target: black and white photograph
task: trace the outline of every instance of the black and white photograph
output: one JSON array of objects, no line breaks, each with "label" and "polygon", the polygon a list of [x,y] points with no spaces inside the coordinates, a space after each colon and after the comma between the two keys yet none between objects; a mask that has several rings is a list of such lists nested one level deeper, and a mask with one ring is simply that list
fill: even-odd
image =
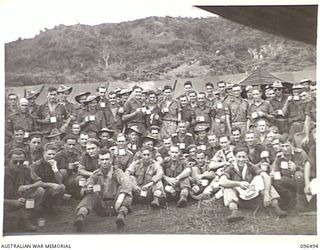
[{"label": "black and white photograph", "polygon": [[[3,29],[3,114],[2,156],[4,164],[2,177],[2,234],[5,240],[8,236],[74,235],[208,235],[212,236],[253,235],[270,236],[317,235],[317,194],[320,187],[316,173],[317,31],[318,4],[270,5],[218,5],[196,1],[99,1],[4,0],[0,2],[0,16]],[[309,242],[301,241],[296,248],[318,248],[318,243],[311,237]],[[50,248],[69,248],[62,245]]]}]

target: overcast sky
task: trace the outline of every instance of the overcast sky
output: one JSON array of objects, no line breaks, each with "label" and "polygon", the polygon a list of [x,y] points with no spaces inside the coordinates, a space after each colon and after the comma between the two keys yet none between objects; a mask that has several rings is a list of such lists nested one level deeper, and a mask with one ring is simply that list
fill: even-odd
[{"label": "overcast sky", "polygon": [[203,17],[214,16],[210,13],[191,6],[203,3],[203,1],[197,0],[0,0],[0,25],[3,31],[1,37],[6,43],[20,38],[29,38],[33,37],[45,28],[51,29],[56,25],[62,24],[69,25],[78,23],[92,25],[109,22],[114,23],[133,20],[151,16],[162,16]]}]

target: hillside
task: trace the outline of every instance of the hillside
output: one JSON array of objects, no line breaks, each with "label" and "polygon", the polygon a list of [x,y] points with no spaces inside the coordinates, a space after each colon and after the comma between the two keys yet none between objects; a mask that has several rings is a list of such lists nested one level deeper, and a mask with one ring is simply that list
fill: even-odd
[{"label": "hillside", "polygon": [[92,26],[78,24],[70,26],[60,25],[42,32],[32,39],[20,39],[5,45],[6,84],[11,86],[40,84],[45,83],[84,83],[102,81],[144,81],[164,79],[171,79],[177,77],[186,78],[204,75],[214,75],[235,74],[251,71],[256,65],[265,64],[270,72],[289,71],[301,70],[308,67],[315,67],[316,58],[315,47],[305,44],[289,40],[243,26],[218,17],[196,19],[190,18],[150,17],[148,18],[115,24],[103,24]]}]

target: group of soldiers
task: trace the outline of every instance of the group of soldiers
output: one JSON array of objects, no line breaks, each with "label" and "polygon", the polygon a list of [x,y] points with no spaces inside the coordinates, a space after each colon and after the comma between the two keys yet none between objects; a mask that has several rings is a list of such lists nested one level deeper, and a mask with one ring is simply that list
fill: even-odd
[{"label": "group of soldiers", "polygon": [[309,80],[303,80],[287,89],[279,80],[268,86],[242,86],[221,81],[217,83],[206,82],[204,92],[196,92],[191,81],[184,82],[184,94],[174,98],[174,89],[168,84],[161,89],[146,90],[136,84],[130,89],[116,89],[109,91],[106,86],[98,86],[96,93],[78,92],[73,103],[69,97],[74,88],[69,86],[48,87],[45,104],[40,105],[36,102],[41,92],[29,91],[23,98],[12,92],[7,95],[5,137],[5,225],[10,224],[9,215],[19,210],[21,231],[34,231],[44,223],[39,218],[50,214],[59,215],[59,204],[66,198],[78,200],[73,227],[78,231],[83,231],[85,218],[93,209],[98,216],[116,216],[116,225],[120,228],[125,225],[125,218],[132,208],[132,203],[146,202],[154,209],[165,207],[169,201],[176,202],[177,207],[186,207],[190,200],[220,199],[230,210],[227,222],[234,222],[245,218],[239,208],[249,205],[260,204],[273,210],[277,217],[285,217],[291,207],[303,212],[315,198],[316,158],[315,126],[316,122],[316,83]]}]

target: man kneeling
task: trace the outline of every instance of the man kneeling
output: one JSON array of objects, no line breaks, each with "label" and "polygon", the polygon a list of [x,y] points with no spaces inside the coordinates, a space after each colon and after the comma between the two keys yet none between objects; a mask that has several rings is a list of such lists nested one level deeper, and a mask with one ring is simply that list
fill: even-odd
[{"label": "man kneeling", "polygon": [[248,155],[249,151],[248,147],[244,145],[236,146],[233,151],[236,158],[235,162],[226,169],[219,182],[222,187],[224,187],[224,205],[229,207],[232,213],[228,218],[228,222],[234,222],[243,219],[243,215],[238,209],[238,205],[240,205],[247,201],[257,197],[257,196],[262,195],[263,199],[263,205],[267,207],[271,206],[278,217],[284,217],[288,214],[279,208],[278,203],[279,195],[271,185],[271,181],[270,176],[258,167],[248,161]]},{"label": "man kneeling", "polygon": [[95,170],[82,188],[81,193],[84,197],[76,208],[77,215],[74,225],[78,231],[82,231],[84,217],[88,215],[91,210],[95,211],[98,216],[109,216],[118,214],[116,221],[117,227],[120,228],[124,226],[124,219],[131,206],[132,200],[132,185],[128,175],[124,174],[122,170],[115,166],[112,166],[111,153],[106,150],[101,150],[98,159],[99,169]]}]

